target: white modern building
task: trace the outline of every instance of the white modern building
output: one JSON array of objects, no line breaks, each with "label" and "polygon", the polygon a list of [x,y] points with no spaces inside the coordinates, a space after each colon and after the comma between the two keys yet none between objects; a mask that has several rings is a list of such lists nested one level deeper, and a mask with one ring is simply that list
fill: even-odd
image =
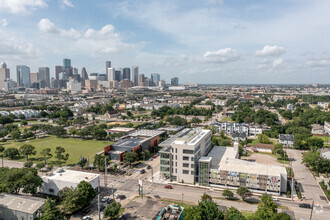
[{"label": "white modern building", "polygon": [[226,147],[214,146],[211,152],[205,157],[201,157],[199,160],[199,185],[227,188],[237,188],[241,186],[246,187],[252,191],[263,192],[268,192],[278,194],[287,191],[287,172],[285,167],[269,165],[238,159],[239,156],[238,143],[234,143],[234,147]]},{"label": "white modern building", "polygon": [[67,90],[71,91],[71,93],[76,94],[76,93],[80,93],[81,91],[81,82],[75,81],[70,81],[68,82],[67,83]]},{"label": "white modern building", "polygon": [[160,151],[160,172],[165,176],[170,177],[174,181],[182,183],[188,183],[193,184],[198,182],[198,161],[202,156],[207,155],[211,148],[211,131],[198,128],[187,128],[177,134],[160,145],[165,147]]},{"label": "white modern building", "polygon": [[294,143],[294,135],[290,134],[279,134],[279,144],[283,144],[281,145],[292,147]]},{"label": "white modern building", "polygon": [[90,173],[70,170],[59,168],[50,175],[42,176],[43,182],[42,186],[39,189],[41,193],[57,196],[60,190],[61,190],[67,187],[77,187],[77,186],[81,181],[85,181],[91,184],[94,189],[98,191],[99,185],[99,174]]},{"label": "white modern building", "polygon": [[326,134],[330,134],[330,122],[325,121],[324,124],[324,131]]},{"label": "white modern building", "polygon": [[248,134],[249,132],[249,125],[245,123],[239,123],[221,122],[217,122],[217,121],[213,123],[210,125],[217,127],[218,127],[218,132],[220,132],[222,131],[227,134],[240,133],[244,133]]}]

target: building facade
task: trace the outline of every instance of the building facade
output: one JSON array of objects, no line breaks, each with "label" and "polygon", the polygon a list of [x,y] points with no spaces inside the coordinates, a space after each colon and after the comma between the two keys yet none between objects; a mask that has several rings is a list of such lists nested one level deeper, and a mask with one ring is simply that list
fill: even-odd
[{"label": "building facade", "polygon": [[138,86],[138,82],[139,72],[138,66],[132,66],[132,72],[131,70],[132,74],[132,79],[131,81],[133,82],[134,86]]},{"label": "building facade", "polygon": [[27,66],[23,65],[19,65],[16,67],[17,75],[17,82],[18,86],[26,88],[29,88],[31,84],[30,75],[30,68]]}]

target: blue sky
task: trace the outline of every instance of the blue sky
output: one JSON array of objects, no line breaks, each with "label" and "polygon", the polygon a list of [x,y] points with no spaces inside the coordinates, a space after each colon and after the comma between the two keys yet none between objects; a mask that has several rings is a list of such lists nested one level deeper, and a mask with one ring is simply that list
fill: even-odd
[{"label": "blue sky", "polygon": [[96,72],[105,73],[105,60],[111,60],[115,68],[138,65],[141,72],[148,76],[153,72],[158,72],[167,82],[171,77],[178,76],[181,82],[220,83],[330,83],[330,1],[326,0],[190,0],[127,0],[10,0],[0,0],[0,62],[5,61],[11,69],[11,78],[16,79],[15,66],[21,64],[29,65],[32,71],[37,71],[37,67],[46,66],[51,67],[51,74],[54,75],[54,66],[62,64],[62,59],[66,57],[72,59],[72,65],[80,70],[84,66],[89,73]]}]

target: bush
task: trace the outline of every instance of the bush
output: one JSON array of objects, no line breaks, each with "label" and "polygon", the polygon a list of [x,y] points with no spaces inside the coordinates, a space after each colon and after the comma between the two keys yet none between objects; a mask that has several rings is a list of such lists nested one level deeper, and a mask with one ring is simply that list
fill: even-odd
[{"label": "bush", "polygon": [[33,163],[32,161],[28,161],[24,163],[24,167],[28,168],[32,167]]},{"label": "bush", "polygon": [[43,162],[39,162],[41,163],[37,163],[36,166],[38,169],[41,169],[45,167],[45,163]]}]

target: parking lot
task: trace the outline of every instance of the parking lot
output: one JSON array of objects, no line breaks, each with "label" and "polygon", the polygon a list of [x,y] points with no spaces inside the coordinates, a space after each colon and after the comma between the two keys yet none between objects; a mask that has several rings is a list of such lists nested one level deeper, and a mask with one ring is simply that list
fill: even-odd
[{"label": "parking lot", "polygon": [[247,157],[242,157],[243,160],[246,160],[259,163],[262,164],[278,166],[288,166],[290,165],[284,164],[277,162],[277,160],[274,156],[270,154],[260,153],[252,153],[252,155]]}]

